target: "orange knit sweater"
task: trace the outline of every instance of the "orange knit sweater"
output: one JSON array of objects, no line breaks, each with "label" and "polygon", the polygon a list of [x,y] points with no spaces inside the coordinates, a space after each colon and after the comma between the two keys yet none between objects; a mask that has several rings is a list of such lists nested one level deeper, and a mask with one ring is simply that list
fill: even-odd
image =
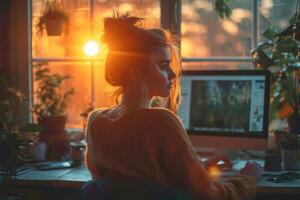
[{"label": "orange knit sweater", "polygon": [[188,191],[200,199],[213,200],[227,200],[249,199],[255,195],[256,189],[256,184],[254,178],[243,176],[235,177],[225,183],[221,183],[213,180],[199,161],[192,147],[185,130],[180,121],[174,114],[164,109],[137,109],[123,115],[120,119],[111,119],[105,115],[105,111],[95,111],[90,115],[86,132],[87,147],[86,158],[87,165],[94,178],[99,178],[103,176],[107,176],[128,179],[139,179],[151,181],[163,185],[179,188]]}]

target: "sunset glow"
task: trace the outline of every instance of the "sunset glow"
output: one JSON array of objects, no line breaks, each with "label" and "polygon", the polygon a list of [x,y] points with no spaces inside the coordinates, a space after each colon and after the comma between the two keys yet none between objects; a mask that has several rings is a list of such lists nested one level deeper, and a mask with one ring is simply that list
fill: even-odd
[{"label": "sunset glow", "polygon": [[100,49],[99,44],[95,41],[89,40],[91,41],[86,42],[86,44],[84,46],[84,53],[88,56],[93,56],[97,55]]}]

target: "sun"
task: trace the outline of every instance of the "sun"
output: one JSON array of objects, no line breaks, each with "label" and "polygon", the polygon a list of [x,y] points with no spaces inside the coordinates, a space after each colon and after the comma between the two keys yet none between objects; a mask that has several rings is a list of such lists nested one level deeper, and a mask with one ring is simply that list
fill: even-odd
[{"label": "sun", "polygon": [[90,57],[97,55],[100,49],[100,48],[99,44],[96,41],[90,40],[86,42],[84,46],[84,53],[88,56],[92,56]]}]

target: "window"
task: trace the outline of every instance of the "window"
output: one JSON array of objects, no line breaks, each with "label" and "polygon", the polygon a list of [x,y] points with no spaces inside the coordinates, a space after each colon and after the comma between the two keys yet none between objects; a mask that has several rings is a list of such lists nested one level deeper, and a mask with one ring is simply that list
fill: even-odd
[{"label": "window", "polygon": [[296,0],[287,1],[283,0],[233,0],[229,1],[229,5],[232,9],[232,14],[229,20],[226,18],[222,20],[218,17],[213,7],[215,0],[182,0],[182,25],[181,23],[182,40],[183,70],[198,69],[232,69],[236,68],[243,69],[252,68],[250,54],[251,50],[255,47],[261,39],[260,35],[266,27],[273,25],[279,28],[283,28],[287,26],[290,17],[296,7]]},{"label": "window", "polygon": [[[67,12],[70,18],[70,26],[68,34],[63,33],[61,36],[48,36],[45,32],[41,35],[38,35],[36,25],[40,15],[44,0],[31,0],[32,22],[31,50],[32,54],[31,62],[33,75],[32,79],[34,80],[35,65],[42,63],[46,64],[50,71],[64,75],[71,75],[73,78],[65,83],[64,87],[74,87],[75,93],[71,98],[67,111],[68,120],[67,127],[78,128],[82,128],[82,119],[80,115],[84,108],[92,101],[96,107],[108,107],[112,102],[108,100],[112,93],[112,88],[104,81],[104,61],[106,49],[100,44],[100,52],[95,57],[91,58],[87,57],[83,51],[84,44],[88,41],[92,39],[99,42],[103,31],[103,20],[105,17],[112,16],[113,9],[117,10],[121,13],[131,12],[138,16],[147,18],[147,26],[159,26],[160,22],[160,0],[138,0],[134,1],[128,0],[58,0]],[[37,84],[33,81],[33,91],[35,91]]]},{"label": "window", "polygon": [[[262,39],[259,34],[267,27],[272,25],[282,28],[286,27],[290,18],[296,7],[296,0],[229,0],[229,5],[232,9],[232,18],[220,20],[213,8],[214,0],[107,0],[56,0],[62,3],[70,16],[71,22],[69,33],[58,36],[37,35],[36,25],[44,0],[30,0],[30,5],[32,18],[31,53],[31,65],[33,66],[41,62],[46,62],[51,71],[63,74],[69,74],[74,78],[67,82],[65,86],[75,88],[75,93],[67,110],[68,118],[67,127],[82,128],[82,121],[80,114],[86,105],[92,101],[96,107],[106,107],[112,104],[108,99],[112,92],[112,88],[104,81],[104,70],[105,46],[101,46],[101,52],[92,59],[83,54],[83,46],[88,40],[93,39],[99,42],[102,33],[104,17],[111,16],[114,7],[122,13],[132,12],[136,15],[147,18],[148,26],[159,26],[161,20],[164,27],[181,27],[182,38],[181,47],[183,58],[183,70],[200,69],[246,69],[253,68],[251,63],[250,52]],[[175,9],[175,14],[181,13],[181,21],[172,19],[169,8]],[[160,13],[161,5],[165,11]],[[33,91],[37,85],[33,83]],[[180,3],[174,7],[174,2]]]}]

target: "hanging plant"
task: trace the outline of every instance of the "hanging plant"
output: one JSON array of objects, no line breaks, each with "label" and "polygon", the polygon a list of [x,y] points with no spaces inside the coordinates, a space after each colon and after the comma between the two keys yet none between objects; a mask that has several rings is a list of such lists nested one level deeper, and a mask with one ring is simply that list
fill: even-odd
[{"label": "hanging plant", "polygon": [[224,19],[225,17],[230,18],[230,17],[232,13],[232,9],[228,6],[228,2],[231,0],[215,0],[214,7],[215,10],[218,14],[221,19]]},{"label": "hanging plant", "polygon": [[62,34],[63,30],[67,33],[69,29],[69,17],[68,13],[64,10],[63,6],[55,0],[51,1],[47,0],[43,6],[41,13],[41,15],[38,20],[38,22],[36,25],[37,30],[37,34],[41,36],[43,32],[45,28],[48,35],[49,36],[58,36]]}]

